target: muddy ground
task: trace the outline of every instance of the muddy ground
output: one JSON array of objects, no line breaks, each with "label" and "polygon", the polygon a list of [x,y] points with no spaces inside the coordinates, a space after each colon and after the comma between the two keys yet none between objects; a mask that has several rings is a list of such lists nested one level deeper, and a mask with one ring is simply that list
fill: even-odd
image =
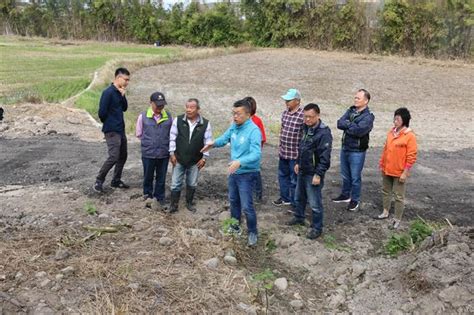
[{"label": "muddy ground", "polygon": [[[305,102],[315,101],[322,105],[323,118],[332,128],[335,141],[331,168],[328,173],[324,190],[325,236],[317,241],[305,240],[303,229],[285,227],[285,222],[291,218],[286,210],[273,207],[270,201],[278,197],[276,170],[278,161],[275,135],[264,149],[262,168],[266,200],[257,207],[261,238],[257,249],[247,249],[245,239],[231,240],[220,233],[221,222],[228,216],[225,167],[228,159],[228,148],[214,150],[209,164],[202,173],[197,194],[197,213],[193,215],[184,209],[174,216],[152,211],[140,199],[142,173],[138,143],[130,134],[129,155],[123,178],[133,187],[126,191],[107,188],[104,195],[96,195],[90,188],[107,152],[100,131],[82,112],[55,105],[16,105],[6,109],[6,121],[0,124],[0,313],[108,313],[127,312],[144,313],[183,312],[264,313],[267,306],[270,313],[352,312],[357,313],[469,313],[473,311],[473,192],[474,185],[472,105],[472,66],[453,63],[296,50],[270,50],[148,68],[134,74],[129,97],[132,109],[138,110],[153,90],[164,90],[174,114],[178,112],[187,97],[199,97],[203,102],[203,112],[220,132],[228,123],[229,104],[242,96],[254,95],[259,105],[259,112],[270,130],[277,131],[279,114],[283,106],[277,97],[292,85],[301,88]],[[419,217],[442,224],[441,232],[419,250],[392,259],[384,254],[383,246],[391,234],[386,223],[371,219],[381,210],[380,181],[377,164],[386,129],[390,126],[393,110],[402,105],[412,108],[412,124],[420,143],[419,158],[408,185],[405,220]],[[339,192],[338,157],[337,148],[340,134],[335,128],[335,120],[350,103],[354,90],[364,86],[372,92],[376,123],[363,177],[363,203],[361,211],[351,214],[328,200]],[[275,278],[287,278],[287,289],[274,286],[265,293],[262,283],[252,279],[267,268]],[[113,227],[117,232],[96,234],[89,227]],[[95,215],[87,215],[86,208],[97,210]],[[223,259],[230,255],[237,259]]]}]

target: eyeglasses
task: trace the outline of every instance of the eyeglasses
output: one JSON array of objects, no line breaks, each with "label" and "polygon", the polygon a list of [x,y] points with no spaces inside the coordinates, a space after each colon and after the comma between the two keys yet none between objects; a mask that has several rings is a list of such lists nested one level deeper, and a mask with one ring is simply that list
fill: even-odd
[{"label": "eyeglasses", "polygon": [[232,116],[239,117],[244,116],[245,113],[233,112],[232,110]]}]

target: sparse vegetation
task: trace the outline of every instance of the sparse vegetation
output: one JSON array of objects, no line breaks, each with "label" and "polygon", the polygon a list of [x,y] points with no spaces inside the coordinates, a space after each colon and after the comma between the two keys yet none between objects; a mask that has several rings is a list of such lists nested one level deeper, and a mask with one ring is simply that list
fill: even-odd
[{"label": "sparse vegetation", "polygon": [[272,271],[268,268],[265,269],[265,270],[259,273],[254,274],[251,278],[253,283],[256,285],[256,298],[260,297],[262,293],[263,294],[265,295],[265,300],[264,300],[266,305],[265,308],[266,313],[268,313],[268,293],[273,287],[274,281],[276,277]]},{"label": "sparse vegetation", "polygon": [[97,211],[96,206],[91,202],[89,201],[85,203],[84,208],[85,212],[89,215],[97,215]]},{"label": "sparse vegetation", "polygon": [[232,226],[236,226],[240,224],[239,223],[237,219],[233,218],[230,218],[223,220],[221,224],[221,228],[224,234],[230,236],[234,235],[231,232],[230,234],[230,229]]},{"label": "sparse vegetation", "polygon": [[350,252],[351,250],[351,248],[343,244],[339,244],[334,236],[330,234],[324,234],[323,238],[324,242],[324,246],[328,249],[344,251],[346,252]]},{"label": "sparse vegetation", "polygon": [[434,229],[428,223],[421,219],[417,219],[411,222],[409,231],[405,233],[396,233],[390,236],[388,241],[385,246],[385,251],[388,255],[392,256],[396,256],[402,252],[413,249],[424,240],[424,239],[432,234]]}]

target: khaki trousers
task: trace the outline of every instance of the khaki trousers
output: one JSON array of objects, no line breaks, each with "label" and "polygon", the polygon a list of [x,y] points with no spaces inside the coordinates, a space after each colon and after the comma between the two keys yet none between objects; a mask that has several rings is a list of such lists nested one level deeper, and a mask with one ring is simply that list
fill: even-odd
[{"label": "khaki trousers", "polygon": [[401,183],[398,177],[387,176],[383,174],[383,186],[382,190],[383,198],[383,209],[390,211],[392,196],[393,194],[395,201],[395,219],[401,220],[404,210],[404,203],[406,187],[406,183]]}]

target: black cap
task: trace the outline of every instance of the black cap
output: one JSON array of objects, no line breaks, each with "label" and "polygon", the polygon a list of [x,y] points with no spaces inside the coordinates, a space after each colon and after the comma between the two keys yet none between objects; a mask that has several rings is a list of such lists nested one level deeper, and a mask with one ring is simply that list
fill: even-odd
[{"label": "black cap", "polygon": [[158,106],[162,106],[167,104],[164,94],[160,92],[154,92],[150,97],[150,101],[155,103]]}]

